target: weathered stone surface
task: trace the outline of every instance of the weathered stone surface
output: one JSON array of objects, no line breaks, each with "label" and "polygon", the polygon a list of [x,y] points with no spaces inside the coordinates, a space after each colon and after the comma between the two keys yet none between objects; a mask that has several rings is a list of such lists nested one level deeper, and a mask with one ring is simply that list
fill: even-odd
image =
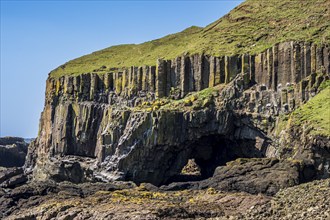
[{"label": "weathered stone surface", "polygon": [[0,171],[0,184],[2,184],[5,180],[9,179],[14,176],[19,175],[23,173],[23,169],[20,167],[18,168],[14,167],[16,168],[1,168]]},{"label": "weathered stone surface", "polygon": [[269,195],[273,195],[281,189],[296,185],[302,182],[311,180],[313,178],[309,176],[304,176],[304,169],[310,169],[303,164],[292,161],[280,161],[276,159],[267,159],[241,159],[228,163],[227,166],[217,168],[212,178],[204,181],[198,186],[201,188],[212,187],[220,190],[231,191],[241,191],[251,193],[253,194],[262,193]]},{"label": "weathered stone surface", "polygon": [[[44,182],[34,182],[17,187],[13,189],[7,189],[2,192],[0,190],[0,217],[3,218],[9,215],[13,215],[18,214],[19,210],[24,209],[30,209],[33,207],[43,204],[47,201],[51,201],[53,197],[59,196],[59,202],[64,199],[70,199],[68,198],[78,199],[87,197],[94,194],[98,192],[111,192],[117,190],[129,189],[137,186],[133,183],[129,182],[100,183],[86,183],[77,185],[67,182],[58,183],[51,181],[46,181]],[[31,212],[28,212],[29,214],[22,212],[24,216],[23,219],[30,217]],[[65,211],[62,209],[60,212]]]},{"label": "weathered stone surface", "polygon": [[33,183],[6,191],[0,191],[0,217],[6,219],[70,219],[74,218],[85,219],[194,219],[207,219],[211,218],[222,219],[278,219],[282,220],[289,219],[309,219],[313,218],[326,219],[330,216],[329,210],[330,186],[329,179],[320,181],[315,181],[282,190],[272,197],[260,194],[256,195],[240,192],[225,192],[210,188],[203,190],[165,191],[159,191],[154,187],[144,184],[137,187],[133,184],[115,183],[72,184],[67,182],[58,184],[50,182]]},{"label": "weathered stone surface", "polygon": [[23,166],[25,162],[25,158],[28,150],[28,143],[25,142],[23,138],[13,137],[2,137],[4,138],[0,138],[0,167],[18,167]]},{"label": "weathered stone surface", "polygon": [[255,206],[246,213],[244,215],[238,216],[238,219],[251,219],[256,220],[268,219],[272,220],[283,219],[292,219],[297,220],[304,219],[328,219],[330,216],[330,179],[325,179],[327,180],[315,181],[288,188],[280,191],[272,198],[270,202],[259,206]]},{"label": "weathered stone surface", "polygon": [[280,161],[276,159],[268,158],[259,159],[255,158],[248,159],[242,158],[228,163],[224,166],[217,167],[212,177],[202,181],[188,182],[175,182],[168,185],[160,187],[161,190],[167,190],[202,189],[211,188],[209,187],[219,190],[228,191],[247,192],[253,194],[264,193],[262,194],[273,195],[281,189],[296,185],[302,182],[311,180],[313,176],[305,175],[310,171],[311,167],[302,163],[294,162],[296,161],[284,160]]},{"label": "weathered stone surface", "polygon": [[24,172],[23,168],[19,167],[20,168],[13,167],[15,168],[1,168],[0,171],[0,187],[7,188],[14,188],[18,186],[22,185],[26,183],[28,179],[26,174],[24,174]]},{"label": "weathered stone surface", "polygon": [[148,186],[148,184],[144,184],[138,187],[127,183],[114,183],[102,184],[98,183],[90,184],[76,184],[64,183],[58,184],[50,182],[42,182],[25,185],[4,193],[0,195],[0,217],[8,219],[28,219],[39,218],[48,219],[52,218],[61,219],[70,219],[74,218],[85,219],[178,219],[187,218],[191,219],[200,218],[221,218],[230,215],[237,215],[246,213],[253,206],[263,205],[270,201],[269,197],[262,195],[252,195],[245,193],[228,193],[222,192],[212,189],[197,191],[173,192],[163,192],[155,191],[155,187]]},{"label": "weathered stone surface", "polygon": [[183,56],[181,60],[182,63],[181,68],[180,78],[181,82],[180,81],[181,96],[183,97],[189,92],[190,78],[190,61],[189,57]]},{"label": "weathered stone surface", "polygon": [[[283,42],[258,55],[240,55],[221,57],[212,57],[205,55],[187,55],[171,60],[158,60],[157,67],[132,67],[101,76],[89,73],[73,78],[47,79],[46,104],[40,123],[40,134],[37,140],[31,144],[27,162],[25,167],[28,172],[34,170],[33,178],[42,180],[50,178],[60,181],[69,180],[74,182],[91,181],[133,180],[138,183],[149,182],[158,185],[169,182],[179,174],[189,159],[194,159],[200,167],[203,179],[212,176],[217,166],[240,157],[276,157],[272,138],[278,115],[288,113],[317,93],[321,82],[330,77],[326,75],[309,75],[308,71],[310,62],[312,71],[325,63],[324,59],[320,62],[320,51],[325,54],[323,47],[311,45],[311,55],[309,60],[308,44],[297,42]],[[176,103],[187,103],[173,111],[171,99],[180,99]],[[216,86],[213,93],[206,98],[204,89],[210,86]],[[314,50],[316,59],[314,66],[313,59]]]},{"label": "weathered stone surface", "polygon": [[156,74],[156,78],[155,82],[156,84],[156,97],[161,98],[165,96],[166,96],[167,82],[167,62],[164,60],[158,60]]},{"label": "weathered stone surface", "polygon": [[330,178],[330,171],[329,167],[330,163],[330,141],[328,137],[320,135],[314,135],[309,132],[304,126],[291,125],[290,127],[282,131],[277,138],[280,145],[276,155],[277,157],[286,158],[291,158],[297,161],[308,161],[316,169],[312,172],[305,173],[308,175],[320,178]]}]

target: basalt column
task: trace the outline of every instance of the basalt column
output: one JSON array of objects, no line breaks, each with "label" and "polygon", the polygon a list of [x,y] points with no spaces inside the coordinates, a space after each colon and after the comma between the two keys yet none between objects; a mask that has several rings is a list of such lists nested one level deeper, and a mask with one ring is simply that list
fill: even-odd
[{"label": "basalt column", "polygon": [[161,98],[166,96],[167,84],[167,62],[164,60],[159,59],[160,60],[157,60],[156,78],[155,83],[156,81],[156,97]]}]

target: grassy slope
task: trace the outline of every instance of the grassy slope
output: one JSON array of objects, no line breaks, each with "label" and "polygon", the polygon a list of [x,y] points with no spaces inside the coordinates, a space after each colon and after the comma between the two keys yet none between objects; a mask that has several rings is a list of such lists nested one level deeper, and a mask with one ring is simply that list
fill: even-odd
[{"label": "grassy slope", "polygon": [[330,27],[329,23],[330,17],[330,0],[282,0],[284,1],[272,0],[265,1],[257,0],[247,0],[220,19],[204,28],[192,27],[187,29],[182,32],[166,36],[160,39],[151,41],[137,45],[132,44],[128,45],[122,45],[110,47],[76,59],[69,62],[52,71],[50,76],[55,77],[66,75],[75,75],[88,72],[99,69],[102,65],[108,68],[99,72],[106,71],[110,68],[118,68],[135,65],[155,65],[157,58],[164,58],[171,59],[184,53],[205,53],[215,55],[229,55],[241,53],[256,53],[260,52],[276,43],[289,40],[308,41],[319,43],[330,43]]},{"label": "grassy slope", "polygon": [[311,99],[305,104],[301,106],[291,114],[291,123],[298,126],[305,125],[308,131],[310,129],[311,134],[318,134],[330,137],[330,81],[326,81],[328,82],[324,83],[325,87],[321,92]]},{"label": "grassy slope", "polygon": [[280,119],[275,132],[276,135],[279,135],[282,130],[288,130],[293,126],[304,127],[307,132],[313,135],[321,135],[325,136],[330,137],[330,79],[321,84],[320,89],[322,89],[317,95],[312,98],[306,103],[300,106],[289,115],[281,115]]}]

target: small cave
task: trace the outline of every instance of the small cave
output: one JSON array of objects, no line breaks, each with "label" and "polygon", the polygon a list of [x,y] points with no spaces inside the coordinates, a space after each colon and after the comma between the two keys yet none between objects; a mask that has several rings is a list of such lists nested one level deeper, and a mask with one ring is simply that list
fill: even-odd
[{"label": "small cave", "polygon": [[231,139],[228,137],[220,135],[211,135],[207,136],[204,136],[194,142],[187,144],[187,146],[190,150],[184,153],[188,155],[181,156],[183,155],[178,156],[178,160],[182,160],[182,158],[186,158],[186,160],[175,163],[180,167],[177,167],[178,172],[170,177],[165,183],[166,184],[174,182],[182,182],[197,181],[201,180],[206,179],[212,176],[215,170],[218,166],[226,165],[226,163],[237,159],[238,158],[260,158],[265,156],[263,149],[256,148],[256,140],[243,140]]}]

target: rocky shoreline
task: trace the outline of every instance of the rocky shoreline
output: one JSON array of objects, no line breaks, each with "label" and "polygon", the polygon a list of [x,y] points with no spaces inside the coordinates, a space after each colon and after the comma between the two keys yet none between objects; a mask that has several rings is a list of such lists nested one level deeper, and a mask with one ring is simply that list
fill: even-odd
[{"label": "rocky shoreline", "polygon": [[[127,46],[113,47],[70,61],[51,72],[46,80],[45,104],[40,120],[38,137],[28,144],[21,138],[8,137],[0,139],[0,218],[9,220],[38,219],[46,220],[119,219],[263,219],[277,220],[308,219],[330,219],[330,49],[327,7],[330,1],[322,0],[317,4],[309,1],[296,3],[291,1],[277,2],[248,0],[227,15],[205,28],[196,28],[133,47],[137,48],[152,45],[147,54],[158,57],[153,64],[149,61],[154,58],[147,57],[148,63],[144,63],[142,54],[125,57],[128,51],[120,51]],[[168,53],[176,36],[186,39],[197,31],[196,40],[201,47],[194,55],[187,52],[173,54],[167,58],[167,54],[152,54],[162,48]],[[129,64],[142,66],[120,66],[121,61],[115,64],[112,59],[127,58]],[[187,45],[187,49],[195,43],[183,41],[177,45]],[[240,53],[231,53],[223,48],[232,48]],[[223,50],[215,53],[205,53],[216,50],[216,45]],[[244,39],[249,42],[238,42],[235,38]],[[234,22],[237,30],[230,28]]]},{"label": "rocky shoreline", "polygon": [[271,197],[263,194],[251,194],[243,192],[232,192],[217,190],[213,188],[198,190],[183,190],[171,191],[163,190],[150,184],[142,184],[138,186],[131,182],[95,183],[74,184],[69,182],[58,183],[52,182],[31,183],[17,188],[0,192],[0,218],[5,219],[88,219],[275,219],[285,220],[294,219],[328,219],[330,215],[330,179],[307,183],[281,190]]}]

